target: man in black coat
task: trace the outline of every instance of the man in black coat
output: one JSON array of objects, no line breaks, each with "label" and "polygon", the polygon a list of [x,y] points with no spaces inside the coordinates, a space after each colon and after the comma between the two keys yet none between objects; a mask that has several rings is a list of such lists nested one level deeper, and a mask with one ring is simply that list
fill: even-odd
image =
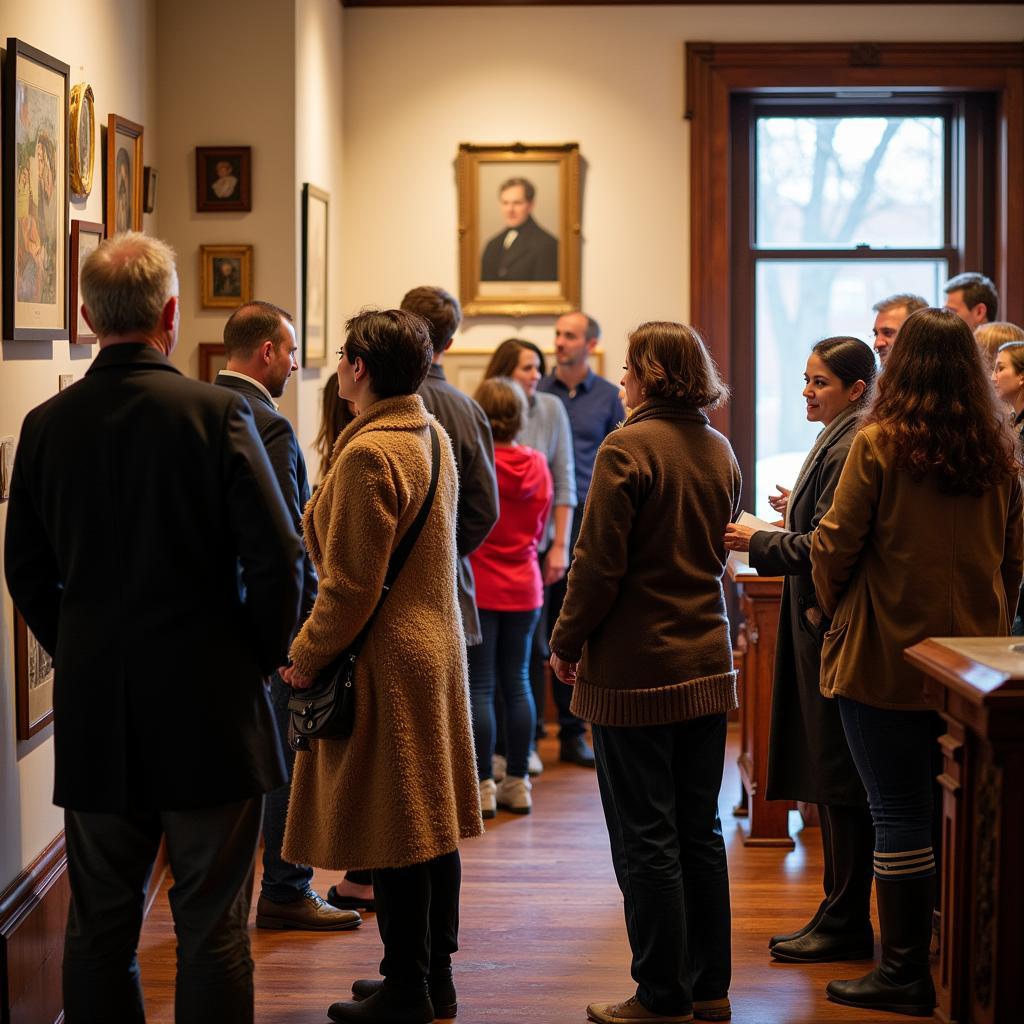
[{"label": "man in black coat", "polygon": [[[254,301],[239,307],[227,321],[223,336],[228,366],[216,377],[216,385],[232,389],[247,400],[295,529],[301,532],[303,510],[310,494],[305,461],[291,423],[276,407],[274,400],[281,397],[296,363],[297,342],[291,315],[271,303]],[[261,892],[257,905],[256,926],[262,928],[317,930],[343,930],[358,926],[362,920],[356,911],[331,908],[311,887],[313,868],[284,861],[281,854],[290,788],[287,784],[266,795],[263,824],[264,847]],[[270,697],[290,776],[296,754],[288,745],[288,701],[292,692],[275,671],[270,680]],[[317,576],[307,552],[303,564],[303,583],[299,625],[307,618],[317,595]]]},{"label": "man in black coat", "polygon": [[534,221],[532,217],[535,193],[535,186],[526,178],[511,178],[504,182],[499,189],[499,202],[506,227],[488,242],[483,253],[481,265],[481,281],[558,281],[558,240]]},{"label": "man in black coat", "polygon": [[86,260],[81,275],[85,317],[99,338],[100,352],[82,380],[29,413],[24,422],[12,483],[5,552],[7,582],[14,601],[55,666],[55,804],[64,807],[71,900],[63,965],[65,1017],[80,1024],[144,1021],[136,955],[146,884],[163,835],[175,883],[170,896],[179,940],[175,1019],[194,1023],[253,1020],[252,964],[245,925],[264,793],[280,786],[287,777],[263,679],[283,662],[299,611],[302,549],[245,401],[228,391],[187,379],[167,361],[178,334],[178,283],[172,250],[156,239],[128,232],[104,243]]}]

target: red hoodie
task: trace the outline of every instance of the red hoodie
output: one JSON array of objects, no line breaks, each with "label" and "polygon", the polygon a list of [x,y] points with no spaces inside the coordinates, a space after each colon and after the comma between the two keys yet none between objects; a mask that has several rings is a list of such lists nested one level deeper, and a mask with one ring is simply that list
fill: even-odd
[{"label": "red hoodie", "polygon": [[499,495],[499,518],[484,543],[470,557],[475,579],[477,604],[480,609],[500,611],[530,611],[543,605],[543,586],[538,559],[538,545],[544,535],[553,495],[552,481],[546,458],[539,452],[522,444],[509,447],[495,446],[495,464]]}]

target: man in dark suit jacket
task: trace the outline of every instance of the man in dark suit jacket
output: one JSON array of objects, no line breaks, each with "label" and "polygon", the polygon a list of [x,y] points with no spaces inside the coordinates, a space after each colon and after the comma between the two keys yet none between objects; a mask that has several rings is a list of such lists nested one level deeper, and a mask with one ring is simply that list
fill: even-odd
[{"label": "man in dark suit jacket", "polygon": [[[297,342],[291,315],[271,303],[254,301],[239,307],[227,321],[223,335],[228,367],[217,375],[216,385],[234,390],[248,402],[293,524],[300,533],[303,511],[310,494],[305,461],[291,422],[276,408],[274,400],[281,397],[296,363]],[[311,887],[313,868],[284,861],[281,854],[290,787],[286,784],[266,796],[263,823],[263,873],[256,917],[256,927],[314,930],[343,930],[358,926],[362,920],[356,911],[331,908]],[[275,671],[270,680],[270,696],[290,775],[296,754],[288,745],[288,701],[292,692]],[[311,560],[305,552],[299,625],[308,616],[317,595],[317,579]]]},{"label": "man in dark suit jacket", "polygon": [[81,275],[85,317],[99,338],[100,352],[82,380],[27,414],[13,474],[5,550],[6,577],[14,601],[55,664],[55,803],[64,807],[71,901],[63,965],[65,1017],[86,1024],[145,1020],[136,956],[146,884],[163,835],[174,879],[172,907],[179,939],[175,1019],[198,1022],[253,1021],[252,961],[245,927],[263,796],[287,778],[263,678],[284,660],[299,610],[302,550],[245,401],[228,391],[187,379],[167,361],[178,334],[178,283],[171,249],[156,239],[130,232],[103,243],[85,262]]},{"label": "man in dark suit jacket", "polygon": [[526,178],[512,178],[503,183],[499,190],[499,201],[506,228],[488,242],[483,253],[481,265],[481,281],[545,281],[554,282],[559,279],[558,264],[558,240],[534,221],[532,215],[535,193],[534,185]]}]

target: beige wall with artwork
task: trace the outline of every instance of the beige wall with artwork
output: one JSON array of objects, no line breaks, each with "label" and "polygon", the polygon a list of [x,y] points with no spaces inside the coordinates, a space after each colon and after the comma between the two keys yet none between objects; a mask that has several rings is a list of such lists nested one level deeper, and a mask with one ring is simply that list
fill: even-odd
[{"label": "beige wall with artwork", "polygon": [[[4,39],[14,36],[70,65],[70,84],[87,81],[94,90],[97,127],[93,190],[86,200],[71,200],[70,218],[99,222],[104,220],[99,127],[112,112],[144,125],[144,163],[154,164],[159,144],[156,115],[156,0],[81,0],[72,6],[55,1],[27,3],[22,0],[0,0],[0,23]],[[0,890],[45,847],[62,828],[62,813],[52,806],[53,752],[52,725],[25,742],[16,741],[13,609],[6,587],[0,584]],[[71,345],[66,341],[16,342],[4,340],[0,352],[0,438],[18,435],[25,413],[57,392],[59,375],[68,374],[79,380],[95,356],[95,346]],[[7,503],[0,504],[0,549],[6,524]],[[158,230],[158,219],[146,216],[144,225],[147,231]]]},{"label": "beige wall with artwork", "polygon": [[[687,319],[689,303],[688,129],[683,117],[683,54],[686,41],[768,41],[1018,39],[1024,36],[1024,7],[971,4],[969,19],[957,5],[917,6],[887,4],[875,6],[718,6],[360,9],[347,11],[345,29],[345,258],[343,294],[346,313],[366,304],[396,304],[409,286],[430,281],[458,293],[457,206],[454,163],[459,143],[580,143],[582,159],[582,303],[604,327],[605,373],[617,381],[628,330],[645,318]],[[487,349],[509,335],[521,334],[540,343],[551,338],[553,318],[508,319],[491,317],[469,320],[457,345]]]}]

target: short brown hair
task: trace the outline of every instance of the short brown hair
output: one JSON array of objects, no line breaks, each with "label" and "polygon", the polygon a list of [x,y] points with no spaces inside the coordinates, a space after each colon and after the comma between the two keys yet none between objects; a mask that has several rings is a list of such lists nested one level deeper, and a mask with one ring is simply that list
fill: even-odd
[{"label": "short brown hair", "polygon": [[511,442],[521,431],[528,414],[528,408],[525,394],[520,386],[508,377],[498,377],[484,378],[473,396],[488,418],[491,426],[494,442]]},{"label": "short brown hair", "polygon": [[462,317],[460,304],[454,296],[443,288],[432,286],[421,286],[408,291],[401,301],[401,310],[414,313],[428,323],[430,342],[434,356],[440,355],[446,348],[459,326]]},{"label": "short brown hair", "polygon": [[271,303],[255,299],[237,308],[227,321],[222,335],[226,353],[229,358],[237,357],[243,359],[249,358],[264,341],[272,339],[277,347],[284,341],[284,330],[282,322],[292,322],[292,315],[283,309]]},{"label": "short brown hair", "polygon": [[629,335],[626,359],[646,398],[668,398],[697,409],[715,408],[729,396],[729,390],[722,380],[699,333],[692,327],[677,322],[653,321],[643,323]]},{"label": "short brown hair", "polygon": [[363,311],[350,319],[345,323],[346,338],[342,354],[351,365],[359,357],[366,364],[373,392],[380,398],[414,394],[423,382],[431,364],[431,351],[428,323],[421,317],[408,311],[391,309],[382,311]]},{"label": "short brown hair", "polygon": [[943,288],[944,293],[948,295],[954,291],[962,291],[964,304],[968,309],[972,309],[980,303],[984,303],[986,307],[986,315],[989,321],[995,321],[998,311],[998,295],[993,281],[985,275],[975,272],[966,272],[955,276],[946,282]]},{"label": "short brown hair", "polygon": [[888,312],[893,309],[905,307],[908,316],[921,309],[928,308],[930,304],[921,296],[911,293],[896,293],[885,298],[874,304],[872,308],[875,313]]},{"label": "short brown hair", "polygon": [[535,196],[535,187],[532,182],[523,177],[512,177],[504,181],[500,186],[498,192],[499,197],[508,189],[514,187],[523,187],[525,200],[532,203]]},{"label": "short brown hair", "polygon": [[[998,350],[1009,343],[1024,341],[1024,328],[1009,322],[987,322],[978,326],[974,331],[975,340],[987,360],[987,366],[990,371],[993,367]],[[1023,369],[1016,372],[1024,372]]]},{"label": "short brown hair", "polygon": [[92,325],[100,338],[149,331],[158,326],[162,312],[175,287],[176,271],[173,250],[161,240],[136,232],[124,232],[116,235],[101,244],[85,260],[81,273],[82,298]]}]

